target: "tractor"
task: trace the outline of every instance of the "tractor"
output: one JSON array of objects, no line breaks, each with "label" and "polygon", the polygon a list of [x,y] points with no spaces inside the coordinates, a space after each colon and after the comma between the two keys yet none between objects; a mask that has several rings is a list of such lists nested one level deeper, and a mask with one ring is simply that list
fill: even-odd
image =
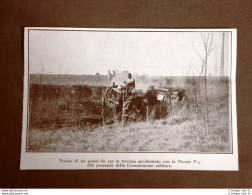
[{"label": "tractor", "polygon": [[116,85],[113,82],[113,86],[107,87],[104,93],[104,101],[107,106],[111,108],[113,113],[116,117],[119,120],[136,121],[140,121],[144,120],[149,117],[151,112],[159,110],[160,114],[153,114],[158,118],[165,117],[167,110],[164,112],[160,112],[165,109],[166,109],[168,105],[173,105],[179,102],[185,102],[186,98],[185,90],[177,89],[170,89],[156,88],[153,86],[149,86],[147,92],[143,92],[141,89],[137,90],[128,88],[126,86]]}]

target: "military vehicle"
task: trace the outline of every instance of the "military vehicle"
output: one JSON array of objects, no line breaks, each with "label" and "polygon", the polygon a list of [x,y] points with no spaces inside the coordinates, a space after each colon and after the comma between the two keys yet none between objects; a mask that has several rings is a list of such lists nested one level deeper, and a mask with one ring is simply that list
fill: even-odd
[{"label": "military vehicle", "polygon": [[104,100],[105,104],[111,108],[116,116],[118,120],[138,121],[144,120],[150,116],[150,114],[153,110],[157,110],[158,114],[154,114],[155,118],[159,118],[164,117],[167,113],[167,109],[164,113],[162,110],[166,109],[168,105],[173,105],[179,102],[186,102],[187,98],[184,89],[172,89],[156,88],[153,86],[149,86],[147,92],[143,92],[143,90],[130,89],[125,86],[117,85],[116,86],[114,82],[113,85],[107,88],[104,92]]}]

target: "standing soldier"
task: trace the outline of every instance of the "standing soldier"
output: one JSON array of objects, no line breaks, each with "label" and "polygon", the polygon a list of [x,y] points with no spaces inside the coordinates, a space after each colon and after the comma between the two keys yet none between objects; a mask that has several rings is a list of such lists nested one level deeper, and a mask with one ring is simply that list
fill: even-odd
[{"label": "standing soldier", "polygon": [[107,75],[108,79],[108,85],[110,85],[111,76],[110,69],[108,72],[108,77]]}]

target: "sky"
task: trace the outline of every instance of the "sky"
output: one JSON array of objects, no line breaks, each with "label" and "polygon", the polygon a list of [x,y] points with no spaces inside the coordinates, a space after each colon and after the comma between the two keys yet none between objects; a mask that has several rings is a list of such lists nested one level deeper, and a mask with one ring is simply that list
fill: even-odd
[{"label": "sky", "polygon": [[[141,75],[145,74],[159,76],[177,76],[198,75],[201,69],[201,61],[194,49],[195,48],[202,57],[204,53],[203,43],[199,32],[110,32],[64,31],[48,31],[30,30],[29,35],[29,67],[30,73],[49,74],[67,74],[92,75],[97,73],[106,74],[110,71],[116,70],[120,72],[127,70],[133,74],[137,74]],[[219,75],[220,71],[222,40],[222,32],[210,32],[213,36],[213,44],[216,48],[210,53],[208,64],[208,75]],[[230,59],[230,33],[226,31],[225,36],[224,75],[229,75]]]}]

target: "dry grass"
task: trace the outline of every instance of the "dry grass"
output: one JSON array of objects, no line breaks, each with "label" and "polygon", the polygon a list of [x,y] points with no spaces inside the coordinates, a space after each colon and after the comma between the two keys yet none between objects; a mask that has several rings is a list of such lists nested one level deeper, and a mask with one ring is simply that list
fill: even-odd
[{"label": "dry grass", "polygon": [[223,120],[225,111],[217,113],[210,113],[213,115],[218,114],[210,123],[211,130],[209,134],[209,139],[204,139],[204,124],[194,119],[194,116],[187,115],[185,112],[181,118],[181,113],[170,117],[164,120],[157,120],[150,123],[144,122],[130,123],[123,127],[120,125],[112,125],[100,126],[92,130],[79,130],[73,127],[69,129],[65,128],[54,130],[49,130],[45,131],[37,129],[30,131],[29,136],[29,150],[53,151],[97,151],[101,152],[120,151],[155,151],[178,152],[230,152],[229,132],[226,120]]}]

